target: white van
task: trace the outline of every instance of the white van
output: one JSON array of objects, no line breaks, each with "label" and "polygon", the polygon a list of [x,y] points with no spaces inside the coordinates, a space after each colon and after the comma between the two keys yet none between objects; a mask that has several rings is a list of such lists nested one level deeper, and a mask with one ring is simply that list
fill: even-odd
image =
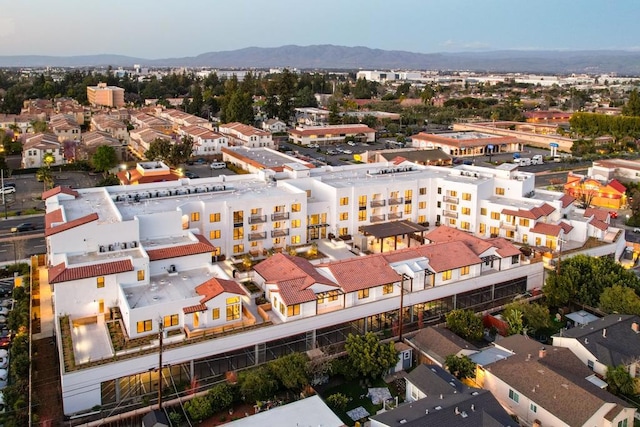
[{"label": "white van", "polygon": [[543,164],[543,156],[541,155],[534,155],[531,159],[531,163],[534,165],[541,164],[539,165]]},{"label": "white van", "polygon": [[226,168],[226,163],[224,162],[214,162],[210,164],[211,169],[222,169]]},{"label": "white van", "polygon": [[520,166],[527,166],[531,165],[531,159],[529,158],[517,158],[519,159],[514,159],[514,163],[519,165]]}]

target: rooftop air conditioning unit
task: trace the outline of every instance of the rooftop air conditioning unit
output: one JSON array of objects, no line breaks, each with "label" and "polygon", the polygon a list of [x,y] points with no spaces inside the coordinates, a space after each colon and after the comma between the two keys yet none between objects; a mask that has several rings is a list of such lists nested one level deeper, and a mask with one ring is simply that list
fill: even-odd
[{"label": "rooftop air conditioning unit", "polygon": [[177,270],[175,265],[172,264],[171,266],[170,264],[167,270],[169,274],[177,274]]}]

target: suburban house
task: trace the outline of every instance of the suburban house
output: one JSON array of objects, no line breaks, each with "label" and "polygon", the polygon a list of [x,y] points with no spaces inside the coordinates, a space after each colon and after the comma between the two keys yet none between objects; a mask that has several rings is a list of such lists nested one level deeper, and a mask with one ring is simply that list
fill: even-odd
[{"label": "suburban house", "polygon": [[583,364],[600,376],[605,377],[608,366],[614,366],[623,365],[634,378],[640,377],[640,317],[635,315],[627,315],[611,314],[596,320],[565,330],[553,337],[553,345],[570,349]]},{"label": "suburban house", "polygon": [[38,168],[47,165],[45,158],[50,158],[52,161],[48,164],[51,166],[65,164],[64,150],[56,135],[52,133],[40,133],[32,136],[27,136],[23,145],[22,159],[21,163],[23,168]]},{"label": "suburban house", "polygon": [[73,116],[64,114],[57,114],[50,117],[49,127],[61,143],[66,140],[79,140],[81,131],[80,127]]},{"label": "suburban house", "polygon": [[110,146],[114,148],[119,163],[120,162],[126,160],[128,151],[128,146],[120,140],[115,138],[109,133],[101,131],[92,131],[88,132],[82,133],[82,144],[78,146],[78,151],[76,154],[76,159],[89,160],[96,151],[99,146]]},{"label": "suburban house", "polygon": [[436,327],[430,326],[420,330],[412,337],[408,341],[417,351],[418,359],[420,363],[436,365],[444,368],[446,357],[450,355],[462,356],[464,355],[469,356],[479,351],[475,346],[444,327]]},{"label": "suburban house", "polygon": [[110,115],[106,114],[96,114],[91,119],[91,131],[100,131],[108,133],[108,134],[126,144],[129,140],[129,132],[126,124]]},{"label": "suburban house", "polygon": [[602,426],[629,426],[633,425],[636,408],[605,390],[607,384],[599,378],[568,349],[560,347],[545,347],[540,343],[522,335],[513,335],[494,343],[494,346],[508,352],[506,357],[499,357],[487,364],[477,365],[476,382],[485,389],[489,390],[508,412],[517,416],[520,423],[525,425],[581,427]]},{"label": "suburban house", "polygon": [[229,138],[229,145],[243,146],[251,148],[274,148],[274,144],[271,132],[259,129],[242,123],[232,122],[233,123],[220,124],[218,130],[221,133]]},{"label": "suburban house", "polygon": [[514,427],[518,425],[489,391],[466,386],[440,366],[421,364],[409,373],[406,377],[405,402],[390,410],[384,411],[370,418],[370,427],[395,427],[442,426],[483,427]]},{"label": "suburban house", "polygon": [[193,156],[209,156],[221,153],[223,148],[228,147],[229,143],[229,139],[225,136],[203,127],[196,125],[181,128],[178,132],[180,136],[190,136],[193,140]]},{"label": "suburban house", "polygon": [[263,122],[262,126],[263,130],[273,133],[279,133],[286,132],[287,126],[285,122],[281,120],[277,119],[268,119]]}]

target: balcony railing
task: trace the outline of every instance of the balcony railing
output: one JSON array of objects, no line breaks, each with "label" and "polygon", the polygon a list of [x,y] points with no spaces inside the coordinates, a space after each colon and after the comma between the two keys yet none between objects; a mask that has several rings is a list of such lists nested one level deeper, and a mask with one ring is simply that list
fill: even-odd
[{"label": "balcony railing", "polygon": [[273,221],[284,220],[288,220],[289,218],[289,212],[276,212],[272,214],[271,215],[271,220]]},{"label": "balcony railing", "polygon": [[253,215],[249,217],[249,224],[253,224],[264,223],[267,221],[267,215]]},{"label": "balcony railing", "polygon": [[264,232],[256,232],[250,233],[248,237],[249,241],[263,240],[266,239],[267,235],[266,231]]},{"label": "balcony railing", "polygon": [[281,237],[288,236],[289,234],[289,229],[287,228],[285,229],[280,229],[272,230],[271,233],[271,237],[275,238],[276,237]]},{"label": "balcony railing", "polygon": [[458,218],[458,214],[456,211],[446,210],[445,209],[444,213],[443,213],[445,217],[452,218]]},{"label": "balcony railing", "polygon": [[389,198],[388,201],[389,205],[398,205],[402,204],[404,199],[401,197],[397,197],[399,198]]},{"label": "balcony railing", "polygon": [[444,202],[448,203],[452,203],[457,204],[459,203],[459,199],[456,197],[448,196],[444,196],[443,198]]},{"label": "balcony railing", "polygon": [[403,215],[403,213],[401,212],[393,212],[388,214],[388,218],[389,220],[396,219],[401,219]]},{"label": "balcony railing", "polygon": [[373,223],[381,222],[385,220],[385,215],[383,214],[381,215],[372,215],[370,218],[370,222]]},{"label": "balcony railing", "polygon": [[386,201],[384,200],[371,200],[370,205],[372,207],[382,207],[386,205]]},{"label": "balcony railing", "polygon": [[502,221],[499,226],[503,229],[513,231],[517,231],[517,226],[518,225],[507,222]]}]

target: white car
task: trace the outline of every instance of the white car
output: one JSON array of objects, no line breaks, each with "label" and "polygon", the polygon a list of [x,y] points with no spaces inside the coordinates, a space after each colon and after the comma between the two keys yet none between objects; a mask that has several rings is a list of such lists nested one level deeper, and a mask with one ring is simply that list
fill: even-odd
[{"label": "white car", "polygon": [[8,356],[8,351],[5,349],[0,349],[0,358],[7,358]]},{"label": "white car", "polygon": [[353,154],[353,151],[351,150],[347,150],[349,149],[341,151],[345,154]]},{"label": "white car", "polygon": [[5,316],[1,315],[0,316],[0,323],[6,323],[7,320]]},{"label": "white car", "polygon": [[16,191],[15,187],[8,186],[4,186],[6,187],[0,188],[0,194],[11,194],[16,192]]},{"label": "white car", "polygon": [[0,369],[0,380],[2,381],[6,381],[8,377],[8,370],[6,369]]},{"label": "white car", "polygon": [[308,148],[319,148],[319,145],[317,144],[310,144],[309,143]]},{"label": "white car", "polygon": [[13,305],[13,301],[10,299],[5,299],[0,302],[0,307],[11,307]]},{"label": "white car", "polygon": [[6,369],[8,365],[9,361],[8,357],[3,357],[1,358],[0,359],[0,369]]},{"label": "white car", "polygon": [[356,146],[357,144],[356,142],[352,141],[348,141],[347,144],[351,146]]}]

